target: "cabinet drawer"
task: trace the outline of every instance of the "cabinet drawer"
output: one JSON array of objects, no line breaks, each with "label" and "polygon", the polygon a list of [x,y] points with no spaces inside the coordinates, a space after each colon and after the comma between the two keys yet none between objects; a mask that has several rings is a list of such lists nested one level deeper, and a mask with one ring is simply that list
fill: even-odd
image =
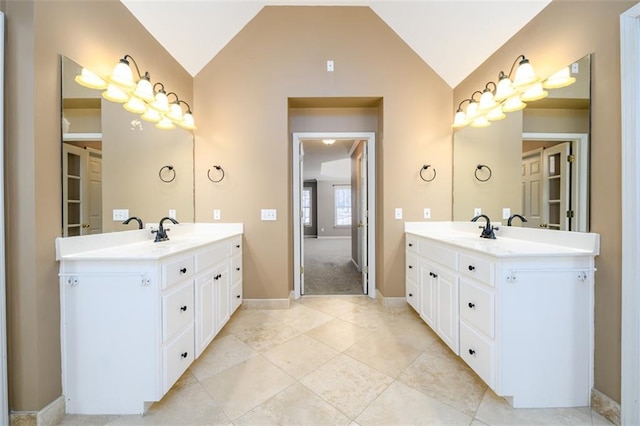
[{"label": "cabinet drawer", "polygon": [[459,310],[461,318],[491,338],[494,338],[495,323],[494,294],[492,290],[488,289],[464,279],[460,279],[460,295],[459,299],[460,305]]},{"label": "cabinet drawer", "polygon": [[458,270],[457,254],[455,251],[424,241],[419,241],[418,246],[419,255],[425,257],[442,265],[454,271]]},{"label": "cabinet drawer", "polygon": [[242,257],[240,256],[236,256],[238,257],[233,258],[231,264],[232,262],[232,269],[231,273],[232,277],[232,283],[235,283],[242,280]]},{"label": "cabinet drawer", "polygon": [[178,287],[170,293],[162,297],[163,336],[163,342],[165,342],[173,337],[176,333],[194,319],[194,307],[193,284],[190,280],[183,285]]},{"label": "cabinet drawer", "polygon": [[224,242],[218,243],[197,254],[196,257],[197,271],[202,272],[211,267],[227,259],[230,250],[228,241]]},{"label": "cabinet drawer", "polygon": [[166,289],[172,285],[177,283],[184,279],[191,277],[194,273],[194,260],[193,256],[183,258],[162,264],[162,289]]},{"label": "cabinet drawer", "polygon": [[459,258],[460,264],[460,272],[479,281],[494,287],[494,263],[483,259],[461,253]]},{"label": "cabinet drawer", "polygon": [[406,250],[413,253],[417,253],[418,251],[418,239],[415,235],[405,234],[406,238]]},{"label": "cabinet drawer", "polygon": [[462,321],[460,322],[460,355],[463,359],[480,377],[490,388],[495,389],[495,345],[488,341],[473,330]]},{"label": "cabinet drawer", "polygon": [[232,313],[241,305],[242,301],[243,294],[242,287],[242,281],[233,284],[231,288],[230,299],[231,299],[230,303],[231,307],[230,313]]},{"label": "cabinet drawer", "polygon": [[163,348],[163,394],[168,391],[194,360],[194,326],[192,324],[170,343]]},{"label": "cabinet drawer", "polygon": [[416,312],[420,313],[420,300],[419,287],[415,281],[406,281],[406,299],[409,304],[416,310]]},{"label": "cabinet drawer", "polygon": [[236,237],[231,240],[231,256],[242,253],[242,237],[240,236]]},{"label": "cabinet drawer", "polygon": [[417,283],[418,269],[418,261],[416,255],[410,253],[406,253],[406,279]]}]

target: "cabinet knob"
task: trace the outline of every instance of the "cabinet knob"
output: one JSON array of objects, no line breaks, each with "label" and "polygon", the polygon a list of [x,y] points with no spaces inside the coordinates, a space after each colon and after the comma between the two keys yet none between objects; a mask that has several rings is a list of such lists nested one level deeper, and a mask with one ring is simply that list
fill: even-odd
[{"label": "cabinet knob", "polygon": [[235,246],[237,247],[235,248],[238,248],[239,250],[240,246],[239,244]]},{"label": "cabinet knob", "polygon": [[468,305],[468,307],[472,309],[475,308],[475,304],[471,302],[469,302]]},{"label": "cabinet knob", "polygon": [[471,265],[469,265],[468,268],[469,271],[473,271],[475,270],[475,266]]},{"label": "cabinet knob", "polygon": [[182,354],[181,352],[181,357],[183,358],[187,358],[188,354],[187,352],[183,352]]},{"label": "cabinet knob", "polygon": [[185,274],[187,272],[187,268],[185,267],[182,268],[178,271],[183,274]]},{"label": "cabinet knob", "polygon": [[236,298],[240,299],[241,297],[242,296],[238,294],[237,296],[236,294]]},{"label": "cabinet knob", "polygon": [[408,246],[411,247],[414,245],[411,243],[409,243]]},{"label": "cabinet knob", "polygon": [[433,278],[437,278],[439,276],[435,273],[432,273]]},{"label": "cabinet knob", "polygon": [[408,265],[408,268],[411,269],[414,267],[412,265]]},{"label": "cabinet knob", "polygon": [[473,349],[469,349],[468,351],[470,355],[474,355],[476,351]]},{"label": "cabinet knob", "polygon": [[413,294],[411,293],[409,293],[409,297],[413,297]]},{"label": "cabinet knob", "polygon": [[187,306],[185,305],[183,306],[181,306],[180,309],[182,312],[186,312],[187,310]]},{"label": "cabinet knob", "polygon": [[240,271],[240,267],[237,267],[236,270],[239,271]]}]

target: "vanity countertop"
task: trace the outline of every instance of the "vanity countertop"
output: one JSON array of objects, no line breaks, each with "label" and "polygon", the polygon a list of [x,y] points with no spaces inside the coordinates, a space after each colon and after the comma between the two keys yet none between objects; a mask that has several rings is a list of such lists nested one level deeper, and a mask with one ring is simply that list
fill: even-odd
[{"label": "vanity countertop", "polygon": [[595,256],[599,254],[599,234],[501,226],[495,231],[496,239],[481,239],[479,226],[483,226],[483,222],[405,222],[405,232],[435,241],[450,244],[465,249],[496,257],[532,257],[556,255],[567,256]]},{"label": "vanity countertop", "polygon": [[63,238],[56,238],[56,260],[157,260],[194,249],[204,245],[223,240],[243,233],[243,223],[195,223],[193,224],[165,224],[165,229],[169,229],[169,240],[160,242],[154,242],[155,234],[150,233],[152,229],[157,229],[157,225],[145,229]]}]

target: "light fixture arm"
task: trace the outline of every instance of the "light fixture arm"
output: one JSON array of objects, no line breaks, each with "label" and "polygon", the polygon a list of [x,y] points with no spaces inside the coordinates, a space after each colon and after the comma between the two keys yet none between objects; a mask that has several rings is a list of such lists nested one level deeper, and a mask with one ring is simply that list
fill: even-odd
[{"label": "light fixture arm", "polygon": [[169,95],[171,95],[175,96],[176,100],[173,102],[171,103],[179,103],[180,101],[179,97],[178,96],[175,92],[171,92],[167,93],[167,97],[169,97]]},{"label": "light fixture arm", "polygon": [[[135,66],[136,71],[139,79],[142,79],[143,77],[137,64],[137,63],[133,57],[127,54],[125,54],[123,58],[123,60],[128,62],[127,59],[131,60]],[[150,79],[150,76],[147,70],[144,75],[147,79]]]},{"label": "light fixture arm", "polygon": [[[516,63],[521,63],[524,61],[528,61],[525,56],[526,55],[519,55],[514,61],[512,65],[508,74],[506,74],[506,77],[508,77],[510,78],[514,70]],[[501,71],[500,72],[500,77],[498,78],[505,76],[505,74]]]},{"label": "light fixture arm", "polygon": [[472,102],[477,102],[474,98],[475,94],[479,94],[482,95],[482,92],[480,91],[476,91],[474,92],[473,92],[470,98]]},{"label": "light fixture arm", "polygon": [[458,108],[457,107],[457,112],[462,112],[462,106],[464,102],[469,102],[470,104],[471,100],[472,99],[468,98],[460,102]]},{"label": "light fixture arm", "polygon": [[187,112],[188,114],[192,114],[190,107],[190,105],[185,101],[181,99],[179,99],[175,102],[185,104],[187,108]]},{"label": "light fixture arm", "polygon": [[[495,82],[491,81],[490,81],[486,83],[484,90],[484,92],[491,91],[494,95],[497,89],[497,86]],[[493,90],[491,90],[489,89],[489,85],[493,85]]]},{"label": "light fixture arm", "polygon": [[[160,82],[156,82],[153,86],[153,89],[154,93],[165,93],[166,95],[164,84]],[[156,86],[160,86],[160,90],[156,91]]]}]

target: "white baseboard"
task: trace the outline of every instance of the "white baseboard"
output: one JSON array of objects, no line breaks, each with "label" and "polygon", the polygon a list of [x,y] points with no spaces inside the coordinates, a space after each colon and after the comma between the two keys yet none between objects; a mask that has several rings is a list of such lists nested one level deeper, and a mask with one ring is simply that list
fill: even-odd
[{"label": "white baseboard", "polygon": [[39,411],[17,411],[10,413],[10,425],[27,425],[44,426],[61,424],[64,417],[66,409],[64,396],[61,396],[56,399],[45,407]]},{"label": "white baseboard", "polygon": [[620,404],[606,395],[594,388],[593,387],[591,394],[591,409],[604,417],[608,420],[616,425],[621,425],[621,408]]}]

